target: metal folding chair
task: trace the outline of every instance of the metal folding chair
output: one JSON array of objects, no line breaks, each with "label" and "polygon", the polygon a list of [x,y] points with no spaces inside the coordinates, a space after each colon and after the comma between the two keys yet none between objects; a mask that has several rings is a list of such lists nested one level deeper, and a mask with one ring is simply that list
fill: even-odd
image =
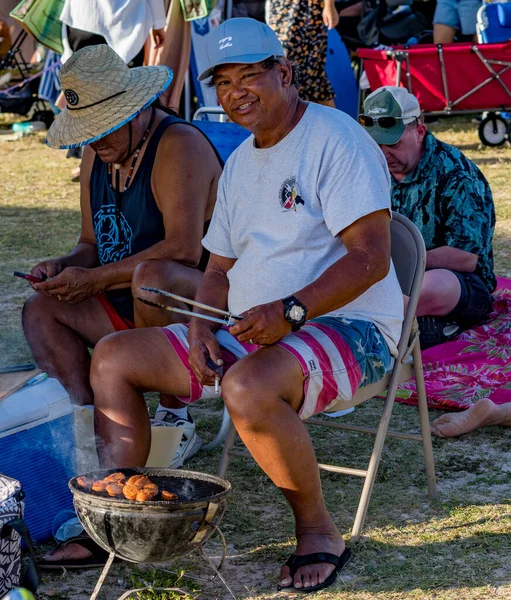
[{"label": "metal folding chair", "polygon": [[[391,245],[392,259],[403,294],[409,296],[409,301],[398,346],[398,355],[395,360],[393,368],[381,381],[359,389],[351,401],[340,401],[329,409],[332,412],[353,407],[375,396],[387,393],[378,429],[344,424],[312,418],[305,422],[312,425],[376,435],[368,469],[359,469],[323,464],[319,464],[320,469],[350,475],[360,476],[365,480],[352,532],[352,540],[357,541],[360,537],[378,469],[385,440],[387,436],[405,440],[420,441],[423,445],[429,498],[436,498],[436,480],[420,347],[419,342],[419,332],[415,315],[426,264],[426,252],[424,242],[420,233],[414,224],[405,217],[395,212],[391,223]],[[388,431],[392,411],[395,401],[397,385],[415,376],[417,390],[421,435],[407,434]],[[235,428],[231,421],[228,429],[218,473],[221,478],[226,474],[230,456],[250,456],[246,450],[233,449],[236,433]],[[226,429],[229,419],[225,410],[222,429]]]}]

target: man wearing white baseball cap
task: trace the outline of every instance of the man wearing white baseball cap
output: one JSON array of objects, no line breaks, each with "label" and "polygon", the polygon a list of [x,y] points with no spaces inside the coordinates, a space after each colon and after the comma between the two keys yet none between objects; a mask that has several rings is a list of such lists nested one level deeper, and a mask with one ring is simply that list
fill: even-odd
[{"label": "man wearing white baseball cap", "polygon": [[235,64],[255,64],[273,56],[284,56],[283,47],[272,29],[265,24],[254,19],[242,18],[235,18],[225,21],[221,26],[221,37],[215,36],[215,44],[210,36],[206,49],[208,67],[198,76],[198,80],[202,81],[212,76],[214,69],[222,65]]},{"label": "man wearing white baseball cap", "polygon": [[184,403],[215,397],[214,381],[221,378],[222,396],[238,432],[254,458],[287,499],[294,513],[297,549],[280,570],[280,593],[315,592],[332,585],[351,554],[325,505],[313,446],[302,420],[351,397],[359,387],[382,378],[390,366],[401,331],[403,312],[402,294],[390,258],[390,179],[383,154],[359,124],[338,110],[301,100],[293,80],[293,70],[271,28],[251,19],[231,19],[207,37],[208,66],[199,79],[209,78],[228,117],[254,133],[229,157],[221,178],[215,211],[203,244],[212,254],[195,300],[243,317],[228,328],[194,317],[189,327],[176,325],[161,329],[120,332],[104,339],[93,352],[92,379],[98,411],[97,432],[103,443],[99,449],[102,465],[128,466],[144,464],[149,447],[149,423],[142,393],[145,386],[178,396]]},{"label": "man wearing white baseball cap", "polygon": [[493,268],[492,238],[495,224],[495,211],[490,187],[478,167],[454,147],[442,142],[429,133],[421,118],[421,111],[417,98],[402,87],[385,86],[371,93],[364,102],[364,112],[358,119],[384,152],[392,178],[392,207],[415,223],[423,235],[427,251],[426,272],[417,311],[423,349],[444,342],[459,334],[462,330],[478,324],[486,318],[492,309],[492,294],[496,284]]}]

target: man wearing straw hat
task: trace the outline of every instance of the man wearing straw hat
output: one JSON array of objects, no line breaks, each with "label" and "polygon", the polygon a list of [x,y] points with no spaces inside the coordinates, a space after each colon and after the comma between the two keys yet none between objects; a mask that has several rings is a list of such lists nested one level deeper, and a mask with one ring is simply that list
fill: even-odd
[{"label": "man wearing straw hat", "polygon": [[[95,394],[100,460],[104,466],[126,467],[144,465],[150,445],[150,427],[142,392],[148,386],[179,397],[186,403],[215,396],[214,384],[222,367],[222,396],[238,432],[254,458],[287,499],[294,513],[298,548],[281,569],[278,588],[283,592],[314,592],[332,585],[351,555],[326,508],[313,447],[302,420],[352,396],[359,386],[381,379],[390,367],[401,331],[403,308],[401,291],[390,258],[390,179],[383,154],[362,127],[340,111],[300,100],[294,81],[293,70],[274,32],[265,24],[244,18],[227,20],[207,38],[208,67],[199,79],[209,78],[228,117],[254,133],[230,156],[220,180],[218,198],[210,228],[202,244],[212,252],[195,301],[243,317],[229,328],[195,317],[190,324],[120,332],[103,339],[93,352],[91,381]],[[145,299],[155,298],[145,291]]]},{"label": "man wearing straw hat", "polygon": [[[172,71],[166,66],[128,68],[118,55],[105,44],[78,50],[63,66],[60,77],[67,104],[48,131],[47,144],[53,148],[72,148],[85,146],[81,183],[82,228],[77,246],[66,256],[40,262],[30,272],[44,281],[32,284],[35,293],[24,306],[23,323],[26,336],[39,367],[60,380],[76,403],[84,405],[94,402],[89,380],[90,362],[88,349],[109,333],[133,327],[162,326],[172,322],[167,311],[158,311],[133,300],[131,290],[145,284],[165,288],[188,297],[194,296],[207,260],[201,241],[212,214],[222,165],[208,139],[193,126],[163,111],[155,101],[171,83]],[[181,425],[189,428],[182,439],[200,447],[192,420],[183,414]]]}]

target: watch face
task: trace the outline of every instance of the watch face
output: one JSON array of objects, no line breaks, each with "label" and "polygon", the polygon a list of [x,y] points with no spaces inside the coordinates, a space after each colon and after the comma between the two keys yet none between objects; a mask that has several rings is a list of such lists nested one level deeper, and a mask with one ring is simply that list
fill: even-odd
[{"label": "watch face", "polygon": [[290,309],[289,314],[290,319],[296,322],[298,322],[302,320],[305,314],[305,310],[300,306],[295,305]]}]

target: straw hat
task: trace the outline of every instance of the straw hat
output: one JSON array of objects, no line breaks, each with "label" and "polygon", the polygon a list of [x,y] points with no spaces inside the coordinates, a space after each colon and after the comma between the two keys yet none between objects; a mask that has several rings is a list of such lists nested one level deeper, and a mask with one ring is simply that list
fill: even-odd
[{"label": "straw hat", "polygon": [[172,70],[165,66],[151,66],[129,69],[122,59],[108,45],[97,45],[80,49],[67,60],[60,71],[60,81],[67,105],[58,116],[48,131],[46,143],[49,147],[62,149],[83,146],[102,138],[126,124],[152,103],[171,83],[173,76]]}]

